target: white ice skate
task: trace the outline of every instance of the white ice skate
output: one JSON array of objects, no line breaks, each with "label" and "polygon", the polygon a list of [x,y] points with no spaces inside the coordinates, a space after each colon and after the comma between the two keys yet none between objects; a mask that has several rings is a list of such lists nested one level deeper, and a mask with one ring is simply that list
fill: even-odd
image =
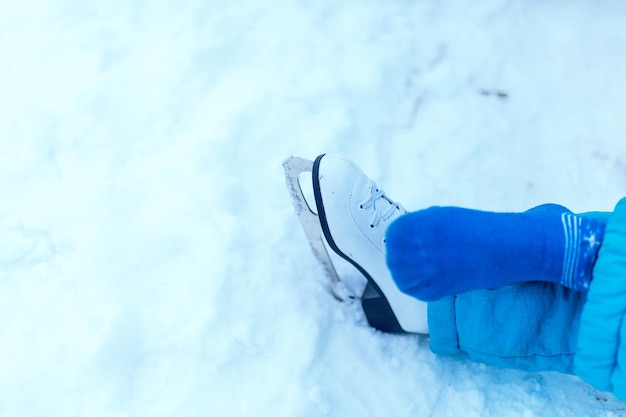
[{"label": "white ice skate", "polygon": [[[314,162],[292,157],[284,163],[287,180],[295,207],[314,253],[326,268],[334,283],[341,281],[327,250],[327,247],[354,266],[367,280],[368,284],[360,297],[364,312],[370,325],[382,331],[393,332],[428,333],[426,304],[399,291],[392,279],[386,266],[384,237],[387,226],[405,210],[390,199],[352,162],[342,157],[331,155],[320,155]],[[314,209],[304,196],[303,187],[296,179],[304,171],[312,171],[312,184],[315,203]],[[336,293],[337,298],[344,298]]]}]

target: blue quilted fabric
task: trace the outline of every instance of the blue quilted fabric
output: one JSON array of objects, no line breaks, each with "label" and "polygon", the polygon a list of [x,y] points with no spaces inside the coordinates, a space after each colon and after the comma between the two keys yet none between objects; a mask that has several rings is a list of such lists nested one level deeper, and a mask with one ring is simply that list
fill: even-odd
[{"label": "blue quilted fabric", "polygon": [[575,373],[593,386],[604,391],[612,391],[619,399],[626,400],[626,325],[624,318],[626,311],[626,198],[623,198],[617,205],[608,222],[604,239],[593,272],[593,279],[581,317],[577,350],[574,362]]}]

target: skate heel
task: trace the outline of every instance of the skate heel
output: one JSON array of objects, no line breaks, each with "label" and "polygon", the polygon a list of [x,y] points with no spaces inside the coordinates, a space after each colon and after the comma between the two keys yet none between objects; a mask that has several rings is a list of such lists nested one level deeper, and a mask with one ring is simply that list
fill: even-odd
[{"label": "skate heel", "polygon": [[381,295],[372,284],[368,281],[361,299],[362,307],[368,322],[370,326],[383,332],[392,333],[405,333],[398,321],[386,298]]}]

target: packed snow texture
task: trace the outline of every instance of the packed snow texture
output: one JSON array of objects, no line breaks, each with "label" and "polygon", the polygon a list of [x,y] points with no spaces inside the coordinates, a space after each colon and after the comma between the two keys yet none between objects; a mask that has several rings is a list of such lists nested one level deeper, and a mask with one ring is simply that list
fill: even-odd
[{"label": "packed snow texture", "polygon": [[575,211],[610,210],[626,190],[626,3],[619,1],[424,0],[268,1],[52,1],[7,2],[0,12],[0,191],[0,415],[4,417],[54,416],[127,417],[160,416],[466,416],[625,416],[626,404],[568,375],[496,369],[457,357],[437,357],[429,351],[427,337],[382,334],[368,327],[358,303],[339,303],[329,293],[329,283],[309,249],[288,197],[280,163],[291,154],[311,158],[329,151],[350,156],[394,198],[411,210],[438,204],[502,211],[521,211],[544,202],[560,203]]}]

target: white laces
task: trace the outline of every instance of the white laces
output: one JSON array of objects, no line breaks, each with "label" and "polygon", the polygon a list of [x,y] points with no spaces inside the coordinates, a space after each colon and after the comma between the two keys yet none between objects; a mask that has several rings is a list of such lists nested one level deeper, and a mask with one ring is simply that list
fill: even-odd
[{"label": "white laces", "polygon": [[[394,215],[399,208],[398,204],[389,199],[382,190],[378,189],[374,181],[370,180],[370,190],[368,198],[360,204],[360,208],[364,210],[370,209],[372,206],[374,209],[374,215],[370,223],[370,228],[375,228],[379,226],[381,221],[386,221]],[[386,209],[382,212],[380,205],[375,204],[383,199],[386,204]]]}]

